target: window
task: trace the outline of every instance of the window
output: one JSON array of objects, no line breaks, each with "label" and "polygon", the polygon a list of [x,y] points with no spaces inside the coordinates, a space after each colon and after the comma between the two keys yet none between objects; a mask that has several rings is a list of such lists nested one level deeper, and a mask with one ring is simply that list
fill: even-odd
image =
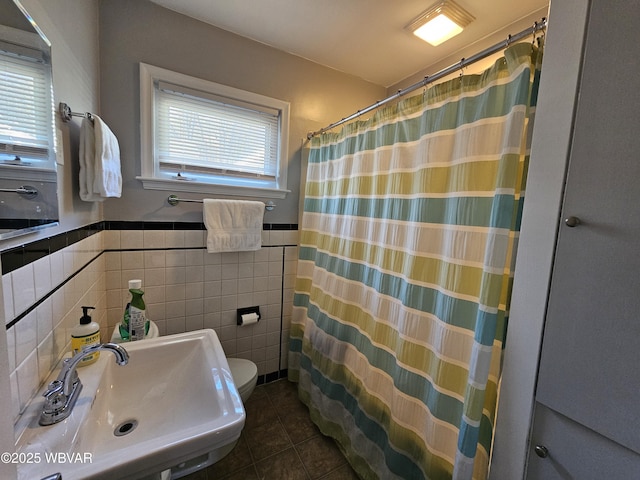
[{"label": "window", "polygon": [[53,135],[53,107],[51,85],[51,68],[49,58],[40,50],[8,41],[0,40],[0,165],[9,167],[18,166],[27,166],[31,169],[55,170],[55,153]]},{"label": "window", "polygon": [[284,198],[287,192],[286,181],[289,103],[140,63],[142,174],[139,178],[143,183],[144,188],[274,198]]}]

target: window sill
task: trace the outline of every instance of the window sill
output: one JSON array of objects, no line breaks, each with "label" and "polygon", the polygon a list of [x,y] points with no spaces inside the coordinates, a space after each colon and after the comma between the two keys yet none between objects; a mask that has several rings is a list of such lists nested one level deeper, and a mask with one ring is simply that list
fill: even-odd
[{"label": "window sill", "polygon": [[153,178],[140,176],[135,177],[142,182],[144,189],[185,192],[208,194],[213,194],[246,197],[254,197],[267,198],[284,199],[291,190],[235,185],[223,185],[192,181],[185,181]]},{"label": "window sill", "polygon": [[57,173],[55,168],[50,169],[31,166],[14,166],[4,164],[6,165],[0,165],[0,178],[28,182],[28,181],[35,182],[55,182],[57,179]]}]

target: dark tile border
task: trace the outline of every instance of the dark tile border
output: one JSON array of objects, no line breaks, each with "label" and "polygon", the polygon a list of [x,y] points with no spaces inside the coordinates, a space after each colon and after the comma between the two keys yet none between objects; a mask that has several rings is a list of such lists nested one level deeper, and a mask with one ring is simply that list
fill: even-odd
[{"label": "dark tile border", "polygon": [[287,231],[298,230],[298,224],[263,224],[263,230],[278,231]]},{"label": "dark tile border", "polygon": [[65,248],[105,229],[102,221],[94,224],[83,227],[50,237],[45,238],[3,251],[0,255],[2,266],[2,275],[6,274]]},{"label": "dark tile border", "polygon": [[57,219],[29,219],[25,218],[23,219],[4,219],[0,220],[0,229],[4,230],[7,229],[16,230],[14,229],[32,228],[46,225],[60,221]]},{"label": "dark tile border", "polygon": [[[83,227],[12,248],[0,253],[2,268],[2,275],[6,274],[76,243],[94,234],[104,230],[206,230],[204,223],[182,222],[154,222],[132,221],[102,221]],[[298,230],[298,224],[263,224],[263,231],[277,231]]]},{"label": "dark tile border", "polygon": [[288,369],[283,369],[281,370],[264,375],[259,375],[257,379],[257,385],[261,385],[273,382],[280,379],[287,379]]}]

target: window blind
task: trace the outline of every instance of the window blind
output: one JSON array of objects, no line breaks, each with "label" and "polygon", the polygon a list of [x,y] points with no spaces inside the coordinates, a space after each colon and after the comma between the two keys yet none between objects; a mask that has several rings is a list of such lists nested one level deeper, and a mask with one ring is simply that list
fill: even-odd
[{"label": "window blind", "polygon": [[0,153],[4,153],[36,159],[48,160],[53,147],[51,135],[52,129],[52,101],[49,76],[49,67],[40,61],[11,52],[0,50]]},{"label": "window blind", "polygon": [[268,177],[276,178],[278,162],[279,115],[277,111],[188,89],[156,81],[155,86],[156,121],[155,126],[155,153],[161,169],[200,172],[231,175]]}]

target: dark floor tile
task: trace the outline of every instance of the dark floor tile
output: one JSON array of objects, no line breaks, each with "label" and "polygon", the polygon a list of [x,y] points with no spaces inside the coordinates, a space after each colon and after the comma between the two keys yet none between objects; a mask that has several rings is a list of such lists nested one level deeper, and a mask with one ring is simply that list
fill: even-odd
[{"label": "dark floor tile", "polygon": [[357,476],[347,463],[333,440],[321,435],[310,419],[307,407],[298,398],[296,384],[284,379],[257,387],[245,405],[247,416],[245,427],[237,445],[228,455],[219,462],[205,469],[186,476],[183,480],[306,480],[309,478],[321,480],[357,480]]},{"label": "dark floor tile", "polygon": [[286,413],[291,406],[301,403],[298,396],[297,388],[297,384],[284,379],[265,385],[265,390],[271,400],[273,405],[279,413],[285,412]]},{"label": "dark floor tile", "polygon": [[249,401],[247,402],[259,400],[257,401],[262,401],[266,398],[268,397],[264,384],[256,387],[247,401]]},{"label": "dark floor tile", "polygon": [[209,475],[207,480],[264,480],[256,474],[255,467],[252,465],[250,466],[226,476],[215,476]]},{"label": "dark floor tile", "polygon": [[190,474],[184,477],[181,477],[185,480],[207,480],[212,477],[207,477],[207,470],[203,469]]},{"label": "dark floor tile", "polygon": [[303,413],[309,416],[309,410],[307,406],[301,401],[297,397],[289,397],[285,394],[279,397],[277,395],[274,400],[281,400],[281,403],[287,407],[285,408],[278,409],[278,414],[281,419],[286,417],[289,413]]},{"label": "dark floor tile", "polygon": [[359,480],[359,477],[349,464],[345,464],[337,469],[322,477],[320,480]]},{"label": "dark floor tile", "polygon": [[255,464],[260,479],[267,480],[307,480],[308,478],[304,466],[294,448],[290,448]]},{"label": "dark floor tile", "polygon": [[320,431],[310,418],[308,408],[301,403],[289,409],[289,414],[280,414],[279,417],[281,422],[294,445],[299,443],[312,437],[320,434]]},{"label": "dark floor tile", "polygon": [[255,389],[260,392],[255,398],[253,394],[244,405],[246,414],[245,429],[251,429],[267,423],[273,423],[278,421],[277,412],[263,389]]},{"label": "dark floor tile", "polygon": [[333,439],[322,435],[318,435],[295,446],[295,447],[307,470],[312,479],[318,479],[345,463],[346,461]]},{"label": "dark floor tile", "polygon": [[290,381],[286,379],[282,379],[266,384],[263,387],[266,393],[271,396],[280,392],[294,391],[297,392],[297,388],[298,384]]},{"label": "dark floor tile", "polygon": [[[237,471],[252,465],[253,459],[243,433],[238,442],[232,451],[226,456],[218,462],[210,466],[206,470],[210,479],[219,478],[223,476]],[[189,480],[196,480],[198,479],[193,479],[189,478]]]},{"label": "dark floor tile", "polygon": [[252,429],[245,429],[244,434],[251,453],[255,461],[261,460],[267,457],[286,449],[292,445],[287,434],[279,421],[265,424]]}]

